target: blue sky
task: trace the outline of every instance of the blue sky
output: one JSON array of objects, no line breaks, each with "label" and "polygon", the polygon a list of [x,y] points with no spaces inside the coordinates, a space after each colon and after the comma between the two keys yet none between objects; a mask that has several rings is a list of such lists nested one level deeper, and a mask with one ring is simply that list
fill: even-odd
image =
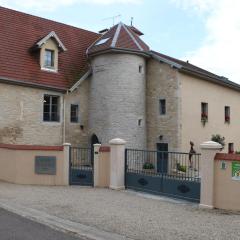
[{"label": "blue sky", "polygon": [[[30,0],[26,1],[16,0],[0,0],[0,5],[5,6],[36,15],[51,19],[94,31],[98,31],[104,28],[112,26],[112,20],[102,20],[115,15],[122,14],[121,18],[116,20],[116,24],[120,20],[129,25],[131,17],[134,17],[134,25],[144,33],[143,39],[152,49],[185,60],[190,60],[191,63],[201,66],[220,75],[224,75],[234,81],[240,82],[240,75],[238,68],[236,53],[240,53],[240,47],[238,47],[240,38],[240,19],[238,11],[240,5],[238,0],[137,0],[35,0]],[[222,57],[233,59],[226,62],[222,61]]]}]

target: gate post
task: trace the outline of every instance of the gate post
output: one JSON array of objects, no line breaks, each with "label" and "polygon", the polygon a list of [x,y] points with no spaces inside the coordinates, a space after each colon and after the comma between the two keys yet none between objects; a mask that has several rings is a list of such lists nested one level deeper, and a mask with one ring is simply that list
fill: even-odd
[{"label": "gate post", "polygon": [[71,144],[69,143],[64,143],[63,146],[63,156],[64,154],[63,163],[63,184],[66,185],[70,185],[70,159],[71,161],[70,156],[70,152]]},{"label": "gate post", "polygon": [[209,142],[205,142],[200,145],[201,151],[201,162],[200,166],[201,176],[201,188],[200,203],[200,207],[204,208],[208,208],[212,209],[214,204],[214,198],[213,200],[214,192],[214,160],[216,153],[220,151],[221,148],[222,150],[222,145],[218,143],[211,141],[207,141]]},{"label": "gate post", "polygon": [[94,177],[93,181],[93,185],[94,187],[98,187],[99,185],[99,174],[100,176],[99,169],[99,150],[101,146],[101,144],[97,144],[99,143],[93,145],[94,149],[93,153],[94,155],[94,162],[93,166],[94,164],[93,171]]},{"label": "gate post", "polygon": [[117,138],[116,139],[112,139],[109,143],[110,143],[110,149],[111,147],[110,154],[110,188],[114,190],[120,190],[125,189],[125,147],[126,141],[122,140],[124,139]]}]

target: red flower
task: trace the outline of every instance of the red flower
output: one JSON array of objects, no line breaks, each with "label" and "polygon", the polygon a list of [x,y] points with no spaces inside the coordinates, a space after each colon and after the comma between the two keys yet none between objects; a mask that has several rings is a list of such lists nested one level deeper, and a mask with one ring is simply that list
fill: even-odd
[{"label": "red flower", "polygon": [[207,119],[208,117],[207,113],[202,113],[201,115],[202,119]]},{"label": "red flower", "polygon": [[228,122],[230,121],[230,116],[225,116],[225,121]]}]

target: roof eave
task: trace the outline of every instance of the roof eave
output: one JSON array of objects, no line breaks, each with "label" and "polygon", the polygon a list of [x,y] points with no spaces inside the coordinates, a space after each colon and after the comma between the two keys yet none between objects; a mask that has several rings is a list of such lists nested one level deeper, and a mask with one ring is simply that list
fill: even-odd
[{"label": "roof eave", "polygon": [[89,69],[75,84],[68,90],[71,92],[72,92],[79,87],[82,83],[84,81],[92,74],[92,69]]},{"label": "roof eave", "polygon": [[208,76],[208,75],[203,74],[196,71],[191,70],[183,67],[184,68],[179,69],[179,72],[190,75],[201,78],[201,79],[209,81],[213,83],[214,83],[227,87],[231,88],[235,90],[240,91],[240,85],[231,81],[227,80],[223,79],[225,78],[216,77],[216,78]]},{"label": "roof eave", "polygon": [[2,83],[14,85],[26,87],[28,87],[40,89],[49,90],[64,93],[68,90],[64,88],[62,88],[56,87],[48,85],[27,82],[23,80],[18,80],[5,77],[1,76],[0,77],[0,83]]},{"label": "roof eave", "polygon": [[111,52],[118,53],[128,53],[142,56],[147,58],[151,57],[150,56],[148,51],[142,51],[130,49],[122,48],[110,48],[102,50],[96,52],[90,53],[88,53],[88,57],[91,58],[91,57],[107,53]]},{"label": "roof eave", "polygon": [[53,30],[52,32],[51,32],[46,36],[42,39],[36,43],[37,48],[41,48],[43,44],[44,45],[50,38],[54,38],[55,39],[57,43],[59,48],[63,51],[67,51],[67,49],[61,41],[57,35]]},{"label": "roof eave", "polygon": [[167,59],[156,54],[150,51],[149,54],[152,58],[158,61],[168,64],[172,67],[174,67],[178,69],[181,69],[183,66]]}]

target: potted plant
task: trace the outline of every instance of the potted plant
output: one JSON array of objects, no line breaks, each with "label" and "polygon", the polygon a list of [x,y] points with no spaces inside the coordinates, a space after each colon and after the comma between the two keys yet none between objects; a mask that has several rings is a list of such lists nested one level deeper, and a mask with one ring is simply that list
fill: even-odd
[{"label": "potted plant", "polygon": [[187,168],[185,167],[187,166],[184,166],[179,163],[177,163],[177,170],[181,172],[186,173]]},{"label": "potted plant", "polygon": [[225,144],[225,137],[223,137],[219,134],[215,134],[217,135],[212,135],[212,136],[211,140],[218,143],[222,145],[222,150],[224,148]]},{"label": "potted plant", "polygon": [[155,166],[150,162],[145,162],[143,165],[143,170],[145,170],[147,172],[152,172],[155,168]]},{"label": "potted plant", "polygon": [[201,120],[203,124],[204,126],[208,120],[208,116],[207,113],[202,113],[201,116]]},{"label": "potted plant", "polygon": [[225,116],[225,121],[226,123],[230,123],[230,116]]}]

